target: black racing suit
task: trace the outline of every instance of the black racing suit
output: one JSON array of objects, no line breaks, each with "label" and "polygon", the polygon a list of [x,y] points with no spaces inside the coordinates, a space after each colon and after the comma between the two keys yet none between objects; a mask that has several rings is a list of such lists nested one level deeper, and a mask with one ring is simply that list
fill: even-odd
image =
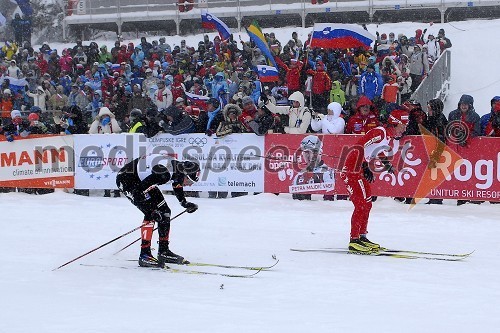
[{"label": "black racing suit", "polygon": [[[168,241],[170,229],[170,217],[171,211],[165,200],[163,195],[157,185],[163,185],[171,180],[174,193],[181,205],[186,202],[185,196],[183,190],[184,174],[176,171],[171,173],[165,168],[161,169],[154,166],[148,176],[141,181],[138,172],[139,162],[142,158],[137,158],[125,165],[118,173],[116,180],[117,185],[120,190],[144,215],[144,221],[153,221],[158,222],[158,230],[160,242],[160,252],[165,245],[168,249]],[[181,162],[172,159],[173,170],[177,170],[176,164]]]}]

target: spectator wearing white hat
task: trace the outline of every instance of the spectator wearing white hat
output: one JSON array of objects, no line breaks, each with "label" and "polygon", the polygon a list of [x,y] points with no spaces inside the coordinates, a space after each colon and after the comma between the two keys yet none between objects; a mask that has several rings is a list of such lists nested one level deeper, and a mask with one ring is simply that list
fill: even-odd
[{"label": "spectator wearing white hat", "polygon": [[97,116],[92,123],[89,130],[89,134],[118,134],[122,131],[118,123],[115,118],[115,115],[110,111],[108,107],[101,107]]},{"label": "spectator wearing white hat", "polygon": [[8,67],[6,72],[7,76],[18,79],[22,78],[22,73],[21,69],[17,66],[16,60],[12,59],[11,61],[10,59],[9,67]]},{"label": "spectator wearing white hat", "polygon": [[152,68],[153,77],[157,78],[160,77],[161,73],[161,64],[159,60],[155,60],[153,64],[153,70]]},{"label": "spectator wearing white hat", "polygon": [[36,91],[34,92],[29,91],[25,93],[30,97],[33,98],[33,106],[35,106],[39,107],[42,111],[46,111],[46,102],[48,98],[48,97],[44,90],[42,86],[37,86]]},{"label": "spectator wearing white hat", "polygon": [[10,123],[3,126],[1,131],[5,136],[6,140],[10,142],[14,141],[16,137],[22,136],[20,137],[25,137],[29,135],[30,122],[23,118],[19,110],[13,110],[10,114],[11,119]]}]

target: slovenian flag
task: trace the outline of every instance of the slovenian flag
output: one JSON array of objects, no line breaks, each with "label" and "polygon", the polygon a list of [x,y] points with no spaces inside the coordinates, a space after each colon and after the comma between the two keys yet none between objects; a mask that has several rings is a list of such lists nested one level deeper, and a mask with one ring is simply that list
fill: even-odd
[{"label": "slovenian flag", "polygon": [[202,26],[203,28],[208,29],[217,30],[222,40],[228,40],[231,34],[227,25],[221,20],[214,15],[209,13],[206,11],[202,11],[201,16],[202,22]]},{"label": "slovenian flag", "polygon": [[257,71],[259,78],[261,82],[275,82],[277,81],[279,77],[279,73],[276,67],[263,65],[257,65]]},{"label": "slovenian flag", "polygon": [[351,24],[323,23],[314,24],[313,32],[311,36],[310,45],[313,48],[338,49],[356,48],[361,47],[367,50],[375,39],[375,37],[360,26]]},{"label": "slovenian flag", "polygon": [[264,56],[268,59],[269,64],[277,68],[277,65],[272,54],[270,50],[267,42],[261,30],[256,21],[253,21],[252,23],[246,30],[251,39],[261,51]]}]

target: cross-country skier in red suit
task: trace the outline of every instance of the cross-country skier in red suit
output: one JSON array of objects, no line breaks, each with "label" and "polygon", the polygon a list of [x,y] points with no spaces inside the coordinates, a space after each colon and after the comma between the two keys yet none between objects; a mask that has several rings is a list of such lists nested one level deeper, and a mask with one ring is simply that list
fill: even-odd
[{"label": "cross-country skier in red suit", "polygon": [[380,160],[384,166],[384,170],[393,174],[393,167],[383,152],[388,150],[389,143],[393,139],[398,140],[402,138],[406,129],[408,123],[409,115],[405,110],[398,109],[391,112],[388,120],[388,124],[384,127],[377,127],[370,130],[358,141],[354,149],[349,152],[346,159],[345,164],[340,175],[346,185],[350,198],[354,205],[354,209],[351,220],[351,229],[349,247],[349,251],[355,253],[366,254],[380,250],[380,245],[369,241],[366,236],[369,215],[372,207],[372,203],[370,183],[374,181],[374,175],[370,168],[373,168],[375,160]]},{"label": "cross-country skier in red suit", "polygon": [[[182,186],[189,186],[198,180],[200,168],[198,163],[189,161],[179,161],[169,156],[160,154],[150,154],[145,156],[135,159],[124,166],[118,173],[116,182],[119,189],[144,215],[144,220],[141,229],[141,251],[138,264],[143,267],[153,267],[162,266],[166,263],[185,264],[190,263],[182,257],[172,252],[169,248],[170,217],[171,211],[158,185],[162,185],[171,182],[174,193],[180,204],[189,214],[194,212],[199,208],[196,204],[186,201]],[[157,260],[151,253],[151,242],[154,224],[158,222],[159,246]]]}]

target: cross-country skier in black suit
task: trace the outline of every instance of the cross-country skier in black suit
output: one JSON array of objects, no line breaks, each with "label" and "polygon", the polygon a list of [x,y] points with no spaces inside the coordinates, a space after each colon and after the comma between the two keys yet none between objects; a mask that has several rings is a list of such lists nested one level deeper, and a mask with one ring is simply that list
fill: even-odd
[{"label": "cross-country skier in black suit", "polygon": [[[169,248],[170,219],[171,211],[158,185],[165,184],[171,182],[174,193],[180,204],[189,213],[195,212],[199,207],[195,204],[187,201],[184,194],[183,186],[189,186],[198,180],[200,168],[198,163],[189,161],[179,161],[169,156],[160,154],[151,154],[136,159],[125,165],[118,173],[116,182],[119,189],[144,215],[144,220],[141,230],[141,251],[139,259],[139,267],[155,267],[162,266],[166,263],[185,264],[190,263],[182,257],[172,252]],[[158,223],[159,244],[158,259],[151,254],[151,241],[155,222]]]}]

